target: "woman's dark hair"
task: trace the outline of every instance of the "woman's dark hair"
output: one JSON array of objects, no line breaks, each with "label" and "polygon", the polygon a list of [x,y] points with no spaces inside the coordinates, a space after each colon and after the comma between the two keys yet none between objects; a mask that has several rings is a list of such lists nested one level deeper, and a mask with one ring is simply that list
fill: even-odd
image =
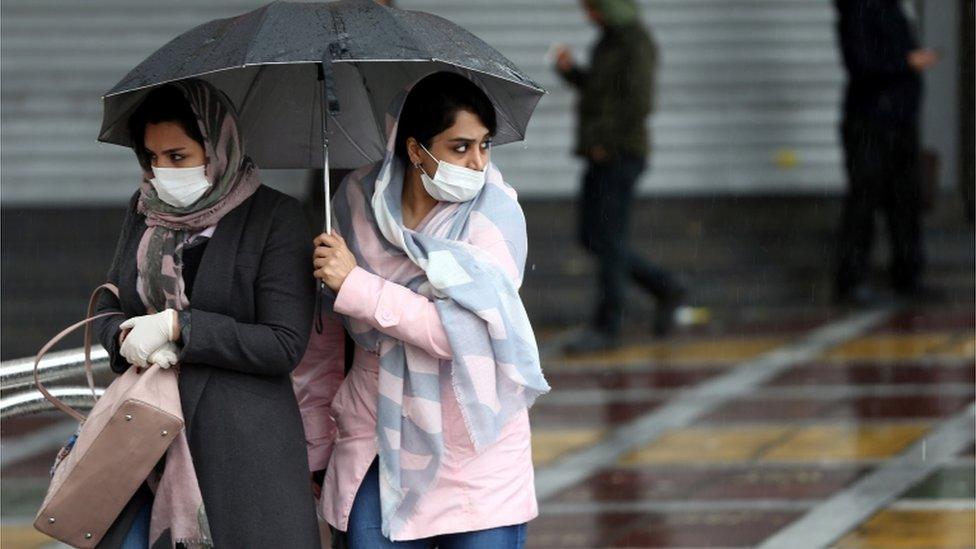
[{"label": "woman's dark hair", "polygon": [[402,159],[407,159],[406,141],[410,136],[429,148],[433,137],[454,125],[458,110],[468,111],[476,115],[493,136],[497,127],[495,109],[487,95],[475,84],[463,76],[449,72],[439,72],[426,77],[416,84],[410,91],[401,111],[395,145],[395,154]]},{"label": "woman's dark hair", "polygon": [[128,123],[128,130],[136,153],[143,166],[149,165],[145,150],[145,129],[148,124],[156,124],[164,122],[171,122],[179,124],[188,136],[204,147],[204,139],[200,131],[197,118],[189,103],[181,91],[172,85],[166,85],[151,91],[145,98],[130,117]]}]

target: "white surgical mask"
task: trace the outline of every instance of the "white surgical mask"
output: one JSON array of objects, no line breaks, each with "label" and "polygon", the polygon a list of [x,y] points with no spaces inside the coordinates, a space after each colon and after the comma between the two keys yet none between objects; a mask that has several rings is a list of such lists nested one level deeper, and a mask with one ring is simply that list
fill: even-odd
[{"label": "white surgical mask", "polygon": [[421,145],[424,151],[438,163],[438,167],[432,179],[420,165],[421,177],[425,189],[435,200],[447,202],[465,202],[474,198],[484,186],[486,175],[485,171],[474,170],[436,159],[425,147]]},{"label": "white surgical mask", "polygon": [[180,208],[190,206],[202,197],[212,185],[205,176],[205,165],[195,167],[183,168],[170,168],[152,167],[155,177],[149,181],[156,191],[160,200],[172,206]]}]

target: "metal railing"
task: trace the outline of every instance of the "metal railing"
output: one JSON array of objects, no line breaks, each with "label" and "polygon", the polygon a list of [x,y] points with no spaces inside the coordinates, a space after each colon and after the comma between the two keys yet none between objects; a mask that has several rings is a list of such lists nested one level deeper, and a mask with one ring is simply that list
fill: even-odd
[{"label": "metal railing", "polygon": [[[0,363],[0,420],[57,409],[35,388],[33,376],[34,357],[10,360]],[[60,387],[55,388],[49,386],[52,382],[84,375],[84,353],[82,347],[46,354],[38,369],[38,376],[52,394],[70,406],[81,411],[90,410],[94,403],[94,398],[88,385]],[[109,370],[108,355],[103,348],[93,348],[90,354],[95,374]],[[95,394],[100,396],[104,389],[96,388]]]}]

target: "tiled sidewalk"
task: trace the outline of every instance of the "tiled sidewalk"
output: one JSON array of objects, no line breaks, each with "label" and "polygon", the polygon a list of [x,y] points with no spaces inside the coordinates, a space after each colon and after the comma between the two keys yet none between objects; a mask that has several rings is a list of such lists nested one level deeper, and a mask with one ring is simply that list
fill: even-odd
[{"label": "tiled sidewalk", "polygon": [[[951,418],[972,413],[974,397],[974,327],[972,311],[954,312],[933,311],[883,314],[859,333],[855,331],[808,359],[788,364],[776,375],[737,397],[705,393],[704,413],[620,454],[607,447],[606,456],[620,455],[577,482],[572,482],[541,502],[542,516],[530,525],[530,548],[664,547],[740,547],[760,545],[776,533],[799,521],[833,496],[857,490],[857,482],[878,471]],[[610,353],[568,360],[552,357],[545,368],[554,390],[532,412],[539,476],[586,451],[597,456],[596,447],[618,443],[613,434],[661,412],[668,404],[705,383],[740,374],[766,352],[787,349],[811,333],[807,328],[794,333],[721,337],[636,345]],[[829,544],[841,547],[975,547],[976,504],[974,462],[971,437],[965,449],[905,492],[893,493],[852,530],[838,520]],[[839,317],[825,321],[821,328],[843,321]]]}]

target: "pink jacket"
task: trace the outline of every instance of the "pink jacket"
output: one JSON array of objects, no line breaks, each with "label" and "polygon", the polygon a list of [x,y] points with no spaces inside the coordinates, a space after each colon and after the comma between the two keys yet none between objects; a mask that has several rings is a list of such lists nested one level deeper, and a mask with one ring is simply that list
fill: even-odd
[{"label": "pink jacket", "polygon": [[[357,346],[350,374],[344,379],[344,331],[338,319],[326,314],[324,334],[313,333],[304,357],[292,376],[304,423],[311,471],[327,468],[319,512],[334,527],[345,532],[357,489],[377,453],[375,434],[378,387],[379,356]],[[436,483],[422,498],[404,531],[404,540],[525,523],[538,515],[534,484],[528,412],[524,409],[505,426],[497,442],[477,456],[471,443],[449,379],[441,384],[445,456]],[[450,345],[433,302],[403,286],[388,281],[357,267],[343,283],[333,307],[336,313],[360,320],[439,359],[451,359]],[[519,285],[517,268],[506,243],[475,232],[468,242],[489,252]]]}]

